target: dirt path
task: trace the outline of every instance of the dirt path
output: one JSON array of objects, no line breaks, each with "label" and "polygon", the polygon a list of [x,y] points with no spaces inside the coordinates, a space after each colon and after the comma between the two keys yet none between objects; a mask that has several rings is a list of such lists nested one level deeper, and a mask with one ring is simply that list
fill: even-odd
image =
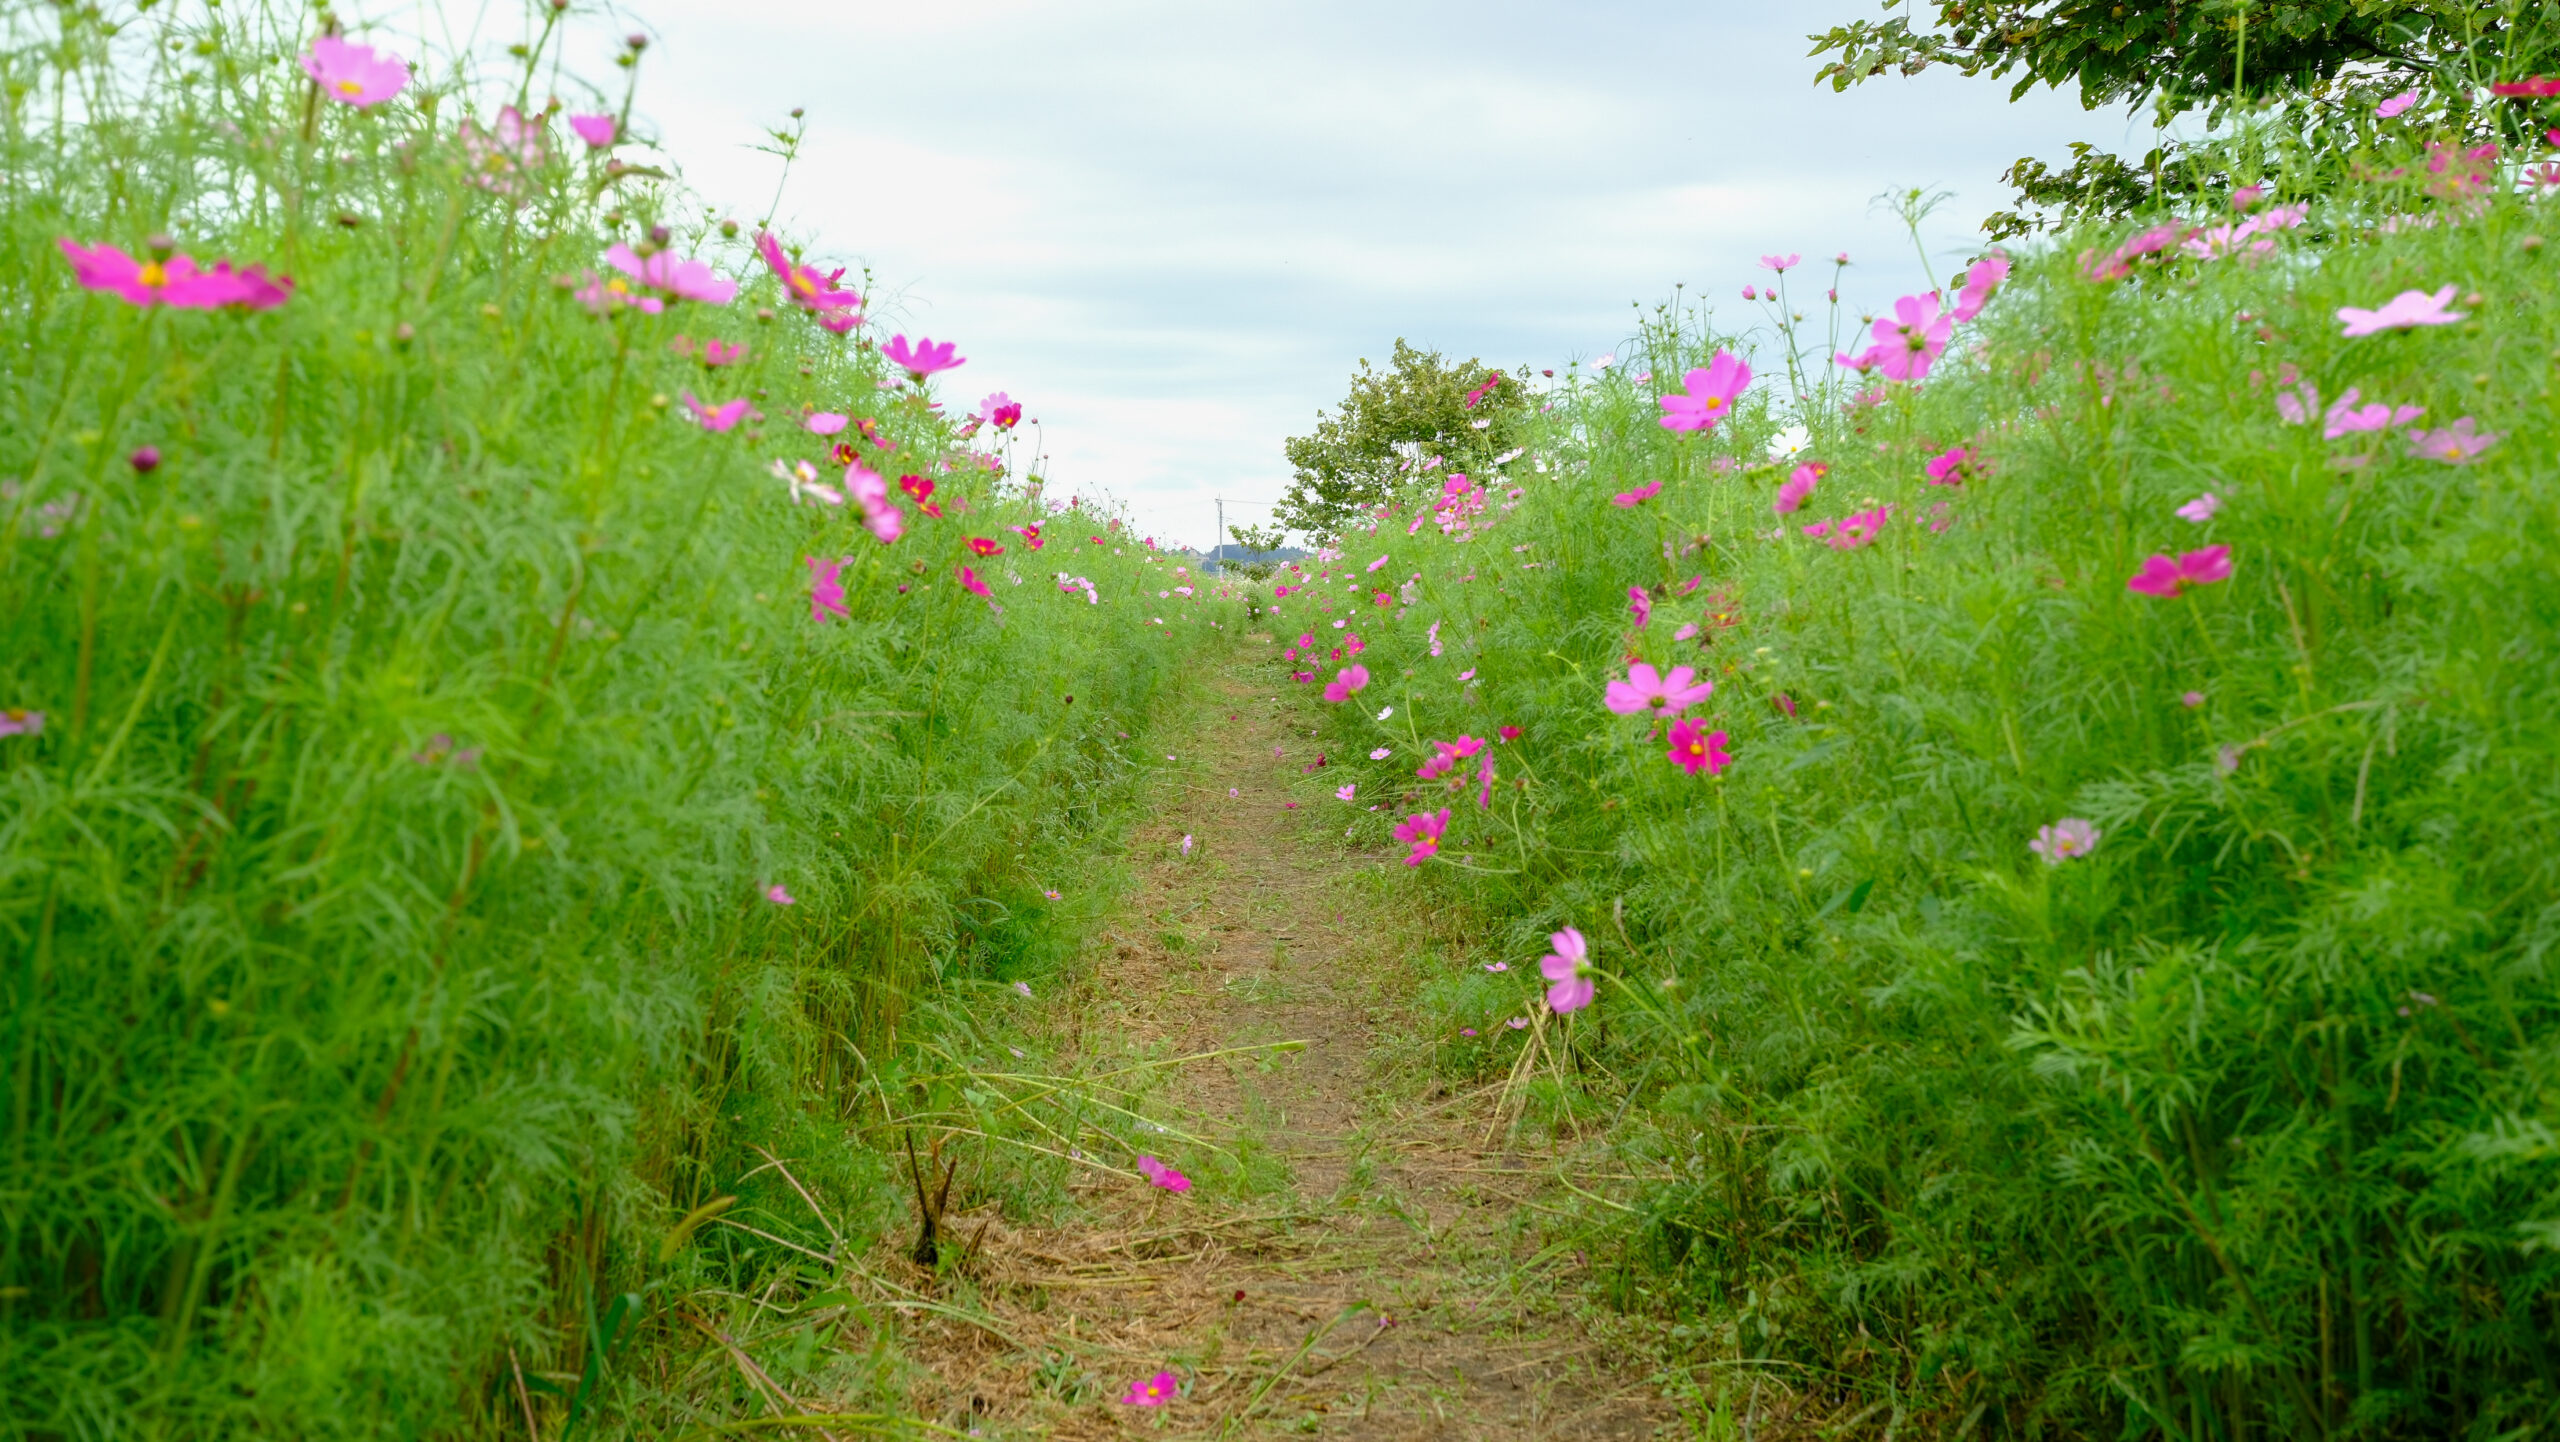
[{"label": "dirt path", "polygon": [[[1131,1435],[1433,1439],[1645,1439],[1673,1417],[1613,1314],[1577,1303],[1587,1265],[1568,1243],[1548,1243],[1541,1222],[1570,1203],[1543,1155],[1486,1147],[1499,1088],[1442,1097],[1419,1061],[1406,1001],[1421,974],[1471,964],[1423,911],[1412,877],[1390,857],[1358,854],[1340,843],[1350,808],[1337,801],[1302,720],[1308,706],[1256,638],[1212,682],[1194,733],[1165,746],[1181,757],[1130,844],[1136,882],[1073,1009],[1086,1029],[1071,1042],[1087,1067],[1293,1041],[1304,1049],[1233,1054],[1172,1068],[1149,1113],[1171,1123],[1163,1154],[1200,1179],[1180,1197],[1116,1176],[1085,1174],[1055,1225],[1010,1226],[992,1206],[953,1219],[953,1235],[978,1235],[963,1284],[990,1327],[920,1317],[906,1344],[934,1372],[917,1394],[941,1397],[941,1424],[991,1438]],[[1129,1383],[1162,1369],[1182,1379],[1183,1396],[1160,1410],[1119,1404]]]}]

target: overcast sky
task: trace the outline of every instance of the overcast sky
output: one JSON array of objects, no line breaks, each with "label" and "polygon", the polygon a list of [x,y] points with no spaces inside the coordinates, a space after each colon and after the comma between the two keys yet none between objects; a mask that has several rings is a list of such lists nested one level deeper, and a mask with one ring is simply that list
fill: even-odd
[{"label": "overcast sky", "polygon": [[1002,388],[1042,421],[1054,491],[1117,496],[1161,539],[1207,545],[1219,496],[1233,519],[1259,520],[1289,481],[1281,443],[1341,397],[1358,358],[1383,359],[1396,338],[1497,365],[1551,366],[1613,350],[1631,331],[1632,300],[1650,305],[1684,282],[1739,324],[1760,253],[1852,254],[1843,302],[1875,311],[1921,279],[1913,246],[1873,197],[1913,185],[1955,192],[1926,236],[1941,275],[1980,248],[1979,220],[2007,203],[1997,174],[2021,154],[2061,160],[2071,139],[2142,148],[2122,112],[2083,112],[2075,97],[2042,92],[2012,106],[2004,83],[1939,74],[1875,80],[1842,96],[1815,82],[1808,33],[1877,9],[1875,0],[1671,0],[1657,3],[1400,0],[642,0],[624,7],[659,37],[646,54],[637,113],[707,199],[752,222],[772,196],[777,162],[748,148],[802,105],[810,128],[778,220],[818,258],[873,268],[881,329],[957,341],[970,362],[937,382],[963,408]]}]

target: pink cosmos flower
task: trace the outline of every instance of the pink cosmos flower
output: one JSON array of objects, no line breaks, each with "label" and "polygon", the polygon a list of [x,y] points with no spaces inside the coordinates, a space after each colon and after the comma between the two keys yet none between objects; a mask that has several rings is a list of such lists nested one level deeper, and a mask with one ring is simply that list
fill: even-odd
[{"label": "pink cosmos flower", "polygon": [[1392,754],[1392,747],[1381,746],[1374,749],[1369,753],[1369,758],[1374,761],[1388,759]]},{"label": "pink cosmos flower", "polygon": [[1492,759],[1488,758],[1481,763],[1478,779],[1481,785],[1477,801],[1480,810],[1489,808],[1492,791],[1496,776],[1496,768]]},{"label": "pink cosmos flower", "polygon": [[1845,352],[1835,353],[1834,364],[1863,373],[1879,364],[1883,351],[1882,346],[1871,346],[1866,350],[1853,355]]},{"label": "pink cosmos flower", "polygon": [[823,322],[827,316],[853,314],[857,322],[862,299],[856,292],[836,289],[836,284],[844,273],[843,267],[823,275],[814,269],[790,260],[778,239],[768,232],[758,232],[755,243],[760,256],[781,282],[792,302],[819,314]]},{"label": "pink cosmos flower", "polygon": [[1637,628],[1645,628],[1649,623],[1652,607],[1651,598],[1642,587],[1630,587],[1628,591],[1630,612]]},{"label": "pink cosmos flower", "polygon": [[1925,465],[1927,483],[1934,485],[1959,486],[1969,481],[1980,479],[1986,472],[1975,452],[1965,447],[1959,446],[1928,460]]},{"label": "pink cosmos flower", "polygon": [[965,364],[965,358],[956,355],[956,344],[947,342],[935,343],[928,335],[912,346],[902,333],[880,349],[883,357],[906,371],[920,383],[933,374]]},{"label": "pink cosmos flower", "polygon": [[1663,483],[1655,481],[1631,491],[1619,493],[1612,497],[1612,505],[1631,509],[1659,494],[1663,487]]},{"label": "pink cosmos flower", "polygon": [[882,544],[892,544],[903,535],[905,513],[887,500],[888,490],[886,479],[856,460],[848,465],[845,475],[845,489],[864,510],[866,525]]},{"label": "pink cosmos flower", "polygon": [[840,570],[851,558],[831,558],[809,557],[803,559],[811,571],[811,616],[814,621],[824,622],[832,617],[850,617],[845,602],[846,594],[839,578]]},{"label": "pink cosmos flower", "polygon": [[1683,379],[1688,394],[1671,393],[1657,398],[1663,413],[1658,420],[1665,429],[1691,432],[1709,430],[1729,415],[1735,402],[1749,385],[1753,374],[1747,362],[1729,352],[1718,350],[1706,367],[1690,370]]},{"label": "pink cosmos flower", "polygon": [[1935,294],[1925,296],[1903,296],[1896,301],[1894,317],[1877,319],[1873,327],[1877,368],[1890,380],[1923,381],[1948,344],[1955,318],[1941,312]]},{"label": "pink cosmos flower", "polygon": [[2175,514],[2191,523],[2203,524],[2212,520],[2225,503],[2212,493],[2208,492],[2176,508]]},{"label": "pink cosmos flower", "polygon": [[1178,1396],[1180,1384],[1178,1377],[1172,1371],[1161,1371],[1150,1378],[1132,1382],[1126,1394],[1119,1401],[1123,1406],[1158,1407],[1166,1405]]},{"label": "pink cosmos flower", "polygon": [[898,479],[898,489],[916,501],[919,512],[929,518],[941,518],[944,514],[942,506],[931,499],[936,489],[936,483],[930,479],[919,475],[907,474]]},{"label": "pink cosmos flower", "polygon": [[840,507],[846,498],[836,487],[820,482],[815,468],[805,460],[787,463],[777,458],[771,465],[771,473],[786,483],[792,503],[796,505],[809,501]]},{"label": "pink cosmos flower", "polygon": [[1708,731],[1706,722],[1684,719],[1675,722],[1670,730],[1668,758],[1676,765],[1693,776],[1702,770],[1711,776],[1717,775],[1732,762],[1725,748],[1729,737],[1723,730]]},{"label": "pink cosmos flower", "polygon": [[2181,704],[2190,709],[2200,708],[2207,699],[2203,692],[2191,690],[2181,694],[2180,698]]},{"label": "pink cosmos flower", "polygon": [[540,167],[549,156],[540,113],[529,122],[513,104],[502,107],[491,129],[485,132],[468,119],[458,129],[458,139],[469,160],[469,183],[492,193],[514,197],[521,205],[525,188],[523,173]]},{"label": "pink cosmos flower", "polygon": [[2163,598],[2177,598],[2187,587],[2215,583],[2228,579],[2232,572],[2228,545],[2217,545],[2185,553],[2174,559],[2164,554],[2156,554],[2147,558],[2140,570],[2126,582],[2128,590]]},{"label": "pink cosmos flower", "polygon": [[821,436],[831,436],[843,431],[850,422],[850,417],[844,414],[824,412],[815,412],[805,417],[803,423],[804,429],[813,434]]},{"label": "pink cosmos flower", "polygon": [[[574,290],[573,298],[593,313],[600,316],[617,309],[630,306],[652,314],[664,311],[664,302],[657,297],[635,292],[628,280],[618,276],[600,278],[590,270],[584,273],[584,285]],[[564,276],[562,284],[570,284]]]},{"label": "pink cosmos flower", "polygon": [[747,354],[748,348],[745,344],[733,344],[714,339],[704,341],[701,351],[702,364],[710,368],[719,368],[738,362]]},{"label": "pink cosmos flower", "polygon": [[254,265],[235,272],[228,261],[217,262],[212,270],[201,269],[188,255],[168,252],[165,242],[155,241],[153,249],[165,259],[138,259],[111,245],[84,247],[65,237],[57,244],[75,272],[75,281],[86,290],[110,292],[139,307],[161,304],[184,309],[216,309],[230,304],[252,309],[270,309],[290,298],[292,281],[267,278],[263,268]]},{"label": "pink cosmos flower", "polygon": [[717,432],[728,432],[752,409],[749,398],[742,397],[723,404],[715,409],[698,400],[689,391],[682,393],[681,399],[688,410],[704,428]]},{"label": "pink cosmos flower", "polygon": [[2422,407],[2404,405],[2396,409],[2379,401],[2359,407],[2360,389],[2350,386],[2329,408],[2325,416],[2324,438],[2335,440],[2355,433],[2385,430],[2405,424],[2425,414]]},{"label": "pink cosmos flower", "polygon": [[2431,294],[2414,290],[2401,292],[2378,309],[2368,310],[2355,307],[2342,307],[2335,314],[2344,323],[2342,337],[2352,338],[2425,325],[2452,324],[2467,318],[2467,313],[2449,311],[2458,287],[2449,283]]},{"label": "pink cosmos flower", "polygon": [[1348,700],[1351,695],[1365,688],[1370,678],[1366,667],[1356,663],[1340,670],[1335,679],[1326,686],[1322,695],[1327,702],[1338,704]]},{"label": "pink cosmos flower", "polygon": [[1783,256],[1769,255],[1762,255],[1759,260],[1761,267],[1781,273],[1801,263],[1801,254],[1791,253]]},{"label": "pink cosmos flower", "polygon": [[1373,573],[1389,563],[1390,556],[1383,553],[1379,558],[1368,564],[1365,571]]},{"label": "pink cosmos flower", "polygon": [[1776,514],[1787,514],[1798,510],[1814,491],[1828,468],[1815,462],[1796,467],[1778,490],[1772,509]]},{"label": "pink cosmos flower", "polygon": [[1773,707],[1791,720],[1797,717],[1797,707],[1791,696],[1783,692],[1771,694],[1770,700]]},{"label": "pink cosmos flower", "polygon": [[1556,1013],[1568,1013],[1589,1005],[1596,995],[1596,984],[1586,973],[1588,946],[1576,928],[1568,927],[1550,936],[1552,952],[1540,959],[1541,974],[1551,983],[1547,993],[1548,1004]]},{"label": "pink cosmos flower", "polygon": [[2501,434],[2476,432],[2474,419],[2468,416],[2457,419],[2451,426],[2431,431],[2411,431],[2412,454],[2420,458],[2432,459],[2452,464],[2471,464],[2486,449],[2501,439]]},{"label": "pink cosmos flower", "polygon": [[616,243],[605,252],[606,263],[645,285],[680,299],[715,305],[727,304],[736,294],[739,283],[718,277],[704,261],[678,258],[670,251],[661,250],[643,259],[626,244]]},{"label": "pink cosmos flower", "polygon": [[1499,728],[1498,734],[1501,742],[1506,744],[1519,738],[1523,733],[1521,727],[1510,725],[1506,725]]},{"label": "pink cosmos flower", "polygon": [[1337,800],[1345,802],[1354,802],[1356,795],[1357,783],[1351,783],[1338,788],[1335,793]]},{"label": "pink cosmos flower", "polygon": [[770,886],[764,892],[765,899],[772,904],[785,906],[796,905],[796,899],[790,895],[783,885],[778,883]]},{"label": "pink cosmos flower", "polygon": [[974,537],[967,540],[966,546],[972,553],[983,558],[1002,554],[1006,548],[990,538]]},{"label": "pink cosmos flower", "polygon": [[45,713],[22,708],[8,708],[0,711],[0,737],[20,735],[36,735],[42,732],[45,721]]},{"label": "pink cosmos flower", "polygon": [[1888,504],[1852,514],[1837,521],[1823,540],[1834,548],[1844,550],[1861,548],[1876,539],[1889,518],[1893,507]]},{"label": "pink cosmos flower", "polygon": [[1973,263],[1969,268],[1952,317],[1957,322],[1970,322],[1981,313],[2011,271],[2011,262],[2004,254],[1994,253]]},{"label": "pink cosmos flower", "polygon": [[968,565],[959,565],[957,569],[958,580],[964,589],[981,598],[992,600],[990,588]]},{"label": "pink cosmos flower", "polygon": [[1438,854],[1451,814],[1445,806],[1434,813],[1417,813],[1398,825],[1394,833],[1395,839],[1410,845],[1412,849],[1404,864],[1410,867],[1418,867],[1426,860]]},{"label": "pink cosmos flower", "polygon": [[572,132],[592,150],[600,150],[610,147],[615,141],[618,128],[615,117],[601,114],[569,115],[567,122]]},{"label": "pink cosmos flower", "polygon": [[1659,712],[1676,718],[1690,706],[1706,700],[1714,690],[1713,680],[1697,681],[1693,667],[1676,667],[1664,678],[1649,662],[1631,665],[1626,680],[1609,682],[1604,693],[1604,705],[1615,714],[1629,715]]},{"label": "pink cosmos flower", "polygon": [[2375,110],[2376,117],[2385,120],[2394,119],[2414,106],[2418,99],[2417,91],[2410,89],[2388,98],[2378,104]]},{"label": "pink cosmos flower", "polygon": [[2066,818],[2053,824],[2040,827],[2034,840],[2030,841],[2029,848],[2049,866],[2086,855],[2096,846],[2102,834],[2090,821],[2080,818]]},{"label": "pink cosmos flower", "polygon": [[333,36],[315,37],[309,51],[300,58],[301,66],[329,100],[363,109],[394,97],[408,82],[411,74],[405,62],[392,55]]}]

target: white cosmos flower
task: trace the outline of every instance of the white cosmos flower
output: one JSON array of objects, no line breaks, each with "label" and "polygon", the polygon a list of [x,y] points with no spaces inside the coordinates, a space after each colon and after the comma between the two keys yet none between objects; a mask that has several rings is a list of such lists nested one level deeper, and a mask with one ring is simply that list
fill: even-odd
[{"label": "white cosmos flower", "polygon": [[1789,426],[1778,432],[1770,441],[1769,454],[1772,459],[1781,460],[1791,459],[1810,448],[1810,434],[1807,427],[1799,424]]}]

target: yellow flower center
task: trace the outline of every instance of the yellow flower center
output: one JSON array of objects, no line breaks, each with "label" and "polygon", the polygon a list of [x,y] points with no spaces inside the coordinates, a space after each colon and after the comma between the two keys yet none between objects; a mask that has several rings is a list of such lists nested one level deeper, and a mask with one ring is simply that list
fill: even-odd
[{"label": "yellow flower center", "polygon": [[617,278],[606,282],[606,290],[617,295],[624,295],[629,293],[629,288],[624,280]]},{"label": "yellow flower center", "polygon": [[159,288],[168,284],[169,277],[164,266],[157,261],[145,261],[137,274],[138,283],[148,287]]},{"label": "yellow flower center", "polygon": [[353,79],[341,79],[336,84],[336,88],[340,94],[350,97],[354,97],[362,94],[364,88],[361,82]]}]

